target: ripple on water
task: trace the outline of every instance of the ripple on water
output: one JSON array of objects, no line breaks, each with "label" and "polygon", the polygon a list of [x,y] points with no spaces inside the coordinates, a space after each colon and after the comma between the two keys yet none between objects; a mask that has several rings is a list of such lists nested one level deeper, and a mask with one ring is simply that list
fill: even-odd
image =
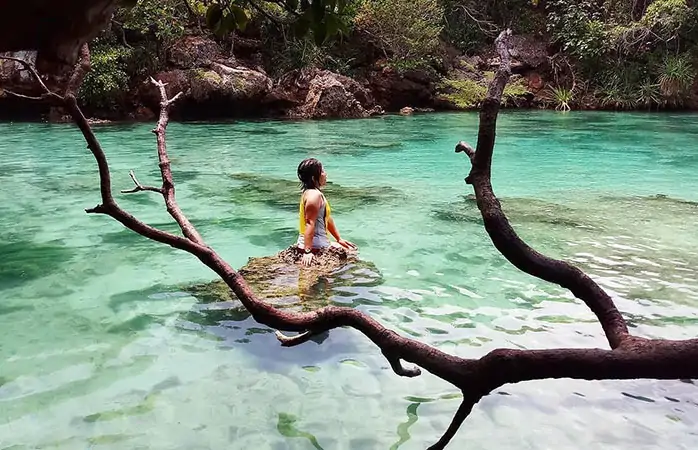
[{"label": "ripple on water", "polygon": [[[19,448],[367,448],[374,449],[426,448],[448,426],[461,394],[428,374],[412,379],[397,378],[374,345],[357,331],[341,327],[294,348],[280,348],[272,329],[255,322],[237,300],[189,290],[215,277],[188,255],[138,237],[108,219],[83,214],[98,200],[95,167],[73,127],[41,124],[0,124],[0,223],[5,230],[0,267],[0,325],[5,336],[0,349],[0,443]],[[475,359],[496,348],[607,347],[600,327],[586,305],[563,290],[517,271],[492,247],[470,189],[463,181],[469,167],[452,145],[477,126],[476,114],[441,114],[410,117],[383,117],[362,121],[292,122],[171,123],[168,134],[179,203],[212,246],[238,268],[250,257],[272,253],[296,239],[298,192],[295,170],[302,157],[319,156],[331,179],[326,192],[343,236],[359,244],[362,257],[374,267],[350,268],[327,277],[303,300],[286,306],[309,310],[328,304],[358,308],[392,329],[458,355]],[[698,187],[694,115],[517,112],[505,111],[498,120],[498,143],[493,170],[494,184],[513,226],[530,245],[549,255],[576,263],[610,292],[635,334],[681,340],[698,334],[698,236],[694,228]],[[603,381],[548,380],[502,387],[480,401],[452,445],[542,449],[550,442],[564,448],[686,447],[698,446],[698,387],[694,381]],[[115,190],[130,188],[130,168],[146,183],[158,179],[149,125],[99,127],[97,131],[111,163]],[[151,225],[179,234],[156,195],[118,196],[119,202]]]}]

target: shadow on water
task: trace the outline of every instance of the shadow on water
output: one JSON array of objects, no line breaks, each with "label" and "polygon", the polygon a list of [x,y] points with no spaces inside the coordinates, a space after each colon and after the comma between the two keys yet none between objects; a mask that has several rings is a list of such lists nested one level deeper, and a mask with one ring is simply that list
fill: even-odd
[{"label": "shadow on water", "polygon": [[51,274],[60,269],[62,265],[70,261],[74,254],[73,251],[64,246],[47,243],[38,243],[28,240],[20,240],[16,241],[0,243],[0,281],[0,290],[16,287],[29,282]]},{"label": "shadow on water", "polygon": [[[241,184],[231,189],[231,199],[234,203],[244,205],[261,204],[287,211],[298,211],[299,193],[298,182],[266,175],[246,173],[232,174],[232,178]],[[400,198],[403,194],[397,189],[387,186],[346,187],[329,181],[323,190],[335,210],[348,211],[363,207],[368,207]]]},{"label": "shadow on water", "polygon": [[[272,329],[255,321],[227,286],[221,280],[198,284],[177,286],[154,285],[146,289],[120,293],[111,296],[107,305],[116,315],[143,308],[143,302],[152,303],[157,313],[143,312],[108,327],[107,332],[113,334],[128,334],[145,330],[155,325],[165,325],[171,318],[175,318],[175,326],[181,331],[194,333],[213,342],[220,348],[238,348],[254,356],[260,369],[268,371],[283,373],[288,370],[289,365],[313,366],[319,361],[333,358],[336,354],[351,354],[357,352],[355,341],[343,339],[331,339],[328,332],[311,340],[319,345],[330,339],[330,343],[324,345],[321,351],[309,346],[302,346],[290,349],[281,349]],[[328,275],[309,279],[307,285],[301,274],[288,276],[288,271],[281,276],[273,271],[266,274],[269,279],[248,276],[247,280],[251,287],[265,301],[281,309],[297,311],[310,311],[334,304],[352,307],[380,302],[380,295],[372,290],[383,283],[382,275],[373,264],[361,260],[350,262]],[[181,302],[188,304],[184,312],[176,306],[171,310],[171,304]],[[197,300],[192,306],[191,299]]]}]

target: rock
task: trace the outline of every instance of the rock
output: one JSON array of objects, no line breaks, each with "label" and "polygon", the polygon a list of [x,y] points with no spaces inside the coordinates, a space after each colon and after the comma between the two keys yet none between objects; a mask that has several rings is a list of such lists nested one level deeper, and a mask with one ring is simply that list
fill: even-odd
[{"label": "rock", "polygon": [[139,121],[149,121],[153,120],[157,117],[155,113],[149,108],[144,106],[139,106],[133,114],[133,119]]},{"label": "rock", "polygon": [[209,65],[213,61],[220,58],[221,53],[221,49],[215,41],[198,36],[186,36],[173,43],[169,49],[167,61],[175,67],[182,69],[190,69]]},{"label": "rock", "polygon": [[244,67],[230,67],[217,63],[213,63],[210,71],[196,71],[190,79],[193,99],[200,101],[209,99],[212,95],[226,97],[233,100],[261,101],[272,89],[272,80],[264,73]]},{"label": "rock", "polygon": [[426,70],[411,70],[399,72],[391,68],[387,67],[379,71],[372,71],[369,75],[367,80],[371,90],[378,104],[387,110],[397,111],[406,106],[417,107],[429,107],[433,106],[436,93],[437,74]]},{"label": "rock", "polygon": [[527,74],[525,78],[526,78],[528,88],[531,92],[536,93],[542,89],[545,85],[545,82],[541,76],[538,72],[532,71]]},{"label": "rock", "polygon": [[[157,74],[155,78],[167,83],[167,94],[171,97],[183,91],[183,98],[174,105],[174,111],[179,114],[232,116],[239,115],[251,109],[257,109],[261,107],[263,100],[272,89],[272,80],[264,73],[241,66],[232,67],[216,62],[211,62],[207,68],[197,68],[185,70],[177,69]],[[159,92],[152,84],[148,83],[142,89],[141,96],[145,104],[153,110],[159,110]]]},{"label": "rock", "polygon": [[[256,294],[266,302],[278,307],[299,307],[304,310],[320,308],[330,303],[330,298],[334,293],[332,287],[360,285],[365,286],[374,286],[382,283],[382,276],[373,264],[359,260],[356,253],[337,248],[330,248],[316,256],[311,267],[303,267],[299,262],[303,252],[293,245],[275,255],[265,257],[251,258],[239,271]],[[185,287],[184,290],[195,296],[202,302],[238,302],[235,294],[221,281],[214,282]]]},{"label": "rock", "polygon": [[48,122],[53,123],[70,123],[72,120],[71,116],[61,107],[55,106],[51,106],[49,110],[48,116],[47,118]]},{"label": "rock", "polygon": [[107,119],[89,118],[87,120],[90,125],[101,125],[110,124],[114,122],[112,121]]},{"label": "rock", "polygon": [[[529,35],[512,35],[511,40],[510,54],[512,58],[511,65],[512,73],[525,73],[532,70],[543,72],[548,68],[549,64],[547,44],[539,38]],[[500,59],[490,48],[488,56],[485,57],[485,64],[478,67],[483,70],[496,70],[500,64]]]},{"label": "rock", "polygon": [[548,57],[547,44],[542,40],[531,35],[518,35],[516,34],[511,36],[511,46],[510,53],[515,62],[518,62],[521,68],[526,69],[539,69],[548,64]]},{"label": "rock", "polygon": [[[308,85],[307,92],[301,105],[290,110],[287,115],[291,118],[360,118],[382,113],[382,109],[373,103],[370,93],[355,80],[326,70],[315,72]],[[304,91],[302,84],[295,82],[295,88],[285,98],[289,101],[297,100],[293,98]],[[308,74],[303,74],[297,81],[309,78]],[[277,98],[283,97],[277,94]]]},{"label": "rock", "polygon": [[0,52],[9,51],[33,50],[38,52],[37,67],[41,73],[55,75],[71,71],[78,57],[78,51],[83,44],[89,42],[108,26],[119,2],[115,0],[26,0],[19,2],[5,2],[2,7],[3,11],[0,15]]},{"label": "rock", "polygon": [[404,107],[399,111],[400,115],[406,115],[404,116],[411,115],[415,112],[414,108],[408,107]]}]

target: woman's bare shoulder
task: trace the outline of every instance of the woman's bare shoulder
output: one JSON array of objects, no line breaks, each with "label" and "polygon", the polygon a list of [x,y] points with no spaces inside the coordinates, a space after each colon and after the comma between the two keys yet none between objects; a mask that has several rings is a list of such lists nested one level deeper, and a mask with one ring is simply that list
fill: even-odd
[{"label": "woman's bare shoulder", "polygon": [[322,201],[323,197],[322,193],[318,190],[314,189],[311,189],[304,192],[303,196],[307,204],[308,202],[315,203],[319,203]]}]

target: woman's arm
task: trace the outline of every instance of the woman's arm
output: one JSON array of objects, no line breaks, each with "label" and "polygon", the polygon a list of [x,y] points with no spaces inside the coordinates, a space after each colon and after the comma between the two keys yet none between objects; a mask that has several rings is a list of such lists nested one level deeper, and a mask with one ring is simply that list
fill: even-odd
[{"label": "woman's arm", "polygon": [[330,233],[337,241],[340,245],[346,248],[356,248],[356,245],[348,241],[342,239],[331,215],[327,224],[327,229]]},{"label": "woman's arm", "polygon": [[318,195],[310,192],[307,193],[304,208],[305,227],[304,238],[304,247],[307,249],[312,247],[313,239],[315,231],[315,226],[321,203],[321,197]]},{"label": "woman's arm", "polygon": [[337,229],[333,219],[334,218],[330,216],[330,217],[327,224],[327,229],[332,236],[339,242],[341,239],[339,232]]}]

